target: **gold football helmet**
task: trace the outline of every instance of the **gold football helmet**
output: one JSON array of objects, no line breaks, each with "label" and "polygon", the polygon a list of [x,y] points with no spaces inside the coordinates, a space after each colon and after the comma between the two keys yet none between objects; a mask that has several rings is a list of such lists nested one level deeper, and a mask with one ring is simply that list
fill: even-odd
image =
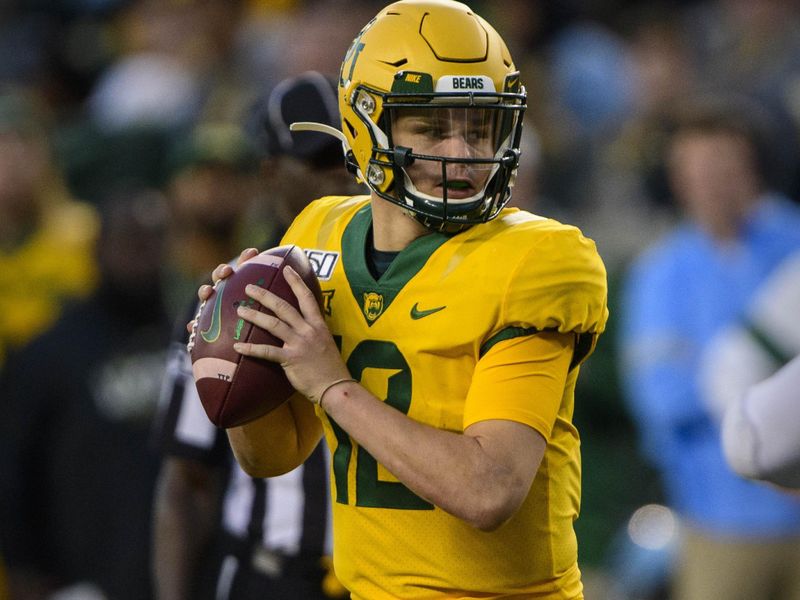
[{"label": "gold football helmet", "polygon": [[494,218],[510,198],[513,181],[519,162],[519,149],[526,94],[504,41],[488,23],[462,3],[449,0],[402,0],[386,7],[362,29],[346,53],[339,76],[339,104],[347,167],[377,195],[406,209],[432,230],[453,231]]}]

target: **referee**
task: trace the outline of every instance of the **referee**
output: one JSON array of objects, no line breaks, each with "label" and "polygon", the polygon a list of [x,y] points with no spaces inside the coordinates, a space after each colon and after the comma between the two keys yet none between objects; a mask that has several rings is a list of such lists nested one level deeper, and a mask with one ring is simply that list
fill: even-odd
[{"label": "referee", "polygon": [[[197,394],[186,349],[187,333],[184,326],[194,316],[195,306],[178,326],[171,346],[157,430],[163,457],[154,503],[153,551],[157,600],[207,600],[322,599],[348,596],[331,570],[330,496],[327,483],[328,455],[324,444],[319,445],[309,460],[295,470],[276,478],[254,479],[244,473],[234,459],[224,431],[213,426],[206,415]],[[337,140],[315,133],[289,134],[288,124],[295,121],[315,121],[337,126],[339,121],[335,85],[320,73],[309,72],[278,84],[258,114],[265,155],[266,195],[281,197],[279,190],[294,190],[306,200],[315,195],[302,185],[312,180],[317,187],[316,194],[350,191],[330,173],[344,173],[342,151]],[[301,207],[292,197],[282,197],[272,211],[276,235],[267,245],[275,245],[287,221],[274,216],[285,214],[289,221]]]}]

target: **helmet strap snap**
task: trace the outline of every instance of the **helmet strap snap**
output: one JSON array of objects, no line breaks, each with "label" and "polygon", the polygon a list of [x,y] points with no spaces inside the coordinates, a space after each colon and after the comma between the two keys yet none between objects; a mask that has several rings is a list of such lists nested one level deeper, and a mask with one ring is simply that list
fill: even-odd
[{"label": "helmet strap snap", "polygon": [[393,162],[395,166],[402,168],[409,166],[413,163],[415,159],[412,155],[412,149],[404,146],[395,146],[392,154],[393,158]]}]

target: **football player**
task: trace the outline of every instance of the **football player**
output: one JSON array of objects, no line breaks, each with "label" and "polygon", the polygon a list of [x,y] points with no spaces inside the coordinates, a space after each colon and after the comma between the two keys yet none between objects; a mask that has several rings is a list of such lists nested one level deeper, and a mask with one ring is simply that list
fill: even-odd
[{"label": "football player", "polygon": [[[338,85],[342,132],[305,123],[296,127],[325,129],[341,138],[349,169],[372,190],[369,196],[323,198],[308,205],[282,240],[303,247],[316,265],[324,296],[322,310],[298,276],[287,270],[287,278],[299,299],[300,312],[258,286],[247,292],[276,316],[240,308],[240,316],[283,339],[283,346],[236,344],[240,353],[280,363],[298,393],[264,418],[227,431],[239,462],[251,475],[274,476],[302,464],[323,434],[331,448],[335,570],[354,598],[536,597],[583,598],[573,523],[578,514],[580,494],[579,436],[571,421],[579,367],[593,349],[607,318],[605,269],[593,243],[576,228],[506,206],[520,158],[519,146],[526,95],[505,43],[491,25],[459,2],[406,0],[387,6],[359,32],[343,61]],[[212,273],[215,281],[230,275],[232,267],[222,264]],[[240,262],[253,257],[257,250],[244,250]],[[205,286],[198,292],[202,301],[211,290]]]}]

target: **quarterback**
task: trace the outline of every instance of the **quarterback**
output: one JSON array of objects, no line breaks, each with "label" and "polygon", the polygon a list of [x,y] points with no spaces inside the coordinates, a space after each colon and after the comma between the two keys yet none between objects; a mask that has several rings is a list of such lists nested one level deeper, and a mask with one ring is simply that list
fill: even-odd
[{"label": "quarterback", "polygon": [[[305,123],[297,127],[324,129],[342,139],[347,168],[370,188],[369,196],[323,198],[310,204],[287,231],[283,241],[301,246],[316,265],[324,297],[322,309],[298,276],[287,269],[287,278],[299,300],[300,311],[263,289],[251,285],[247,294],[274,312],[274,316],[240,307],[239,315],[283,340],[283,347],[236,343],[239,353],[280,363],[297,392],[287,403],[254,422],[227,430],[238,461],[253,476],[275,476],[302,463],[323,434],[330,447],[336,572],[355,599],[534,598],[582,599],[583,595],[573,526],[580,504],[579,436],[572,422],[575,386],[580,366],[593,349],[607,319],[605,270],[593,243],[573,227],[506,206],[520,158],[519,146],[526,95],[506,46],[494,28],[464,5],[446,0],[406,0],[386,6],[356,37],[342,64],[338,92],[343,131]],[[231,266],[221,265],[212,273],[215,281],[231,274]],[[240,262],[253,257],[256,249],[243,251]],[[206,285],[198,291],[202,300],[211,292]]]}]

